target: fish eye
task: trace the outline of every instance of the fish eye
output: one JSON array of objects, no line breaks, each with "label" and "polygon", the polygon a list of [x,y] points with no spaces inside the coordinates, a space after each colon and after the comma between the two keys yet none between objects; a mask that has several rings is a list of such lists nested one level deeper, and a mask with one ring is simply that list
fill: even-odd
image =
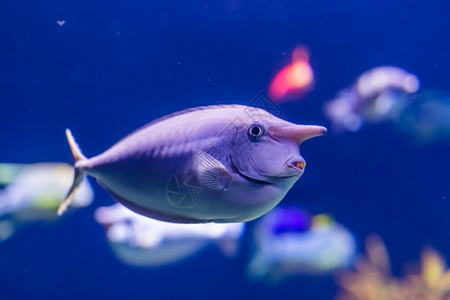
[{"label": "fish eye", "polygon": [[248,134],[251,140],[252,139],[262,136],[264,133],[265,132],[263,126],[259,124],[254,124],[250,126],[248,130]]}]

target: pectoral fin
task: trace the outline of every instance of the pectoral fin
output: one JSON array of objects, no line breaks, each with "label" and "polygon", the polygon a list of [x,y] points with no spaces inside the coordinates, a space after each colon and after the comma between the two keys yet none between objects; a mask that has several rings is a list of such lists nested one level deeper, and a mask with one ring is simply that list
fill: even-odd
[{"label": "pectoral fin", "polygon": [[198,175],[200,180],[207,188],[215,191],[220,190],[227,188],[232,179],[232,177],[230,173],[222,163],[208,154],[202,151],[199,151],[194,155],[193,164],[194,169]]}]

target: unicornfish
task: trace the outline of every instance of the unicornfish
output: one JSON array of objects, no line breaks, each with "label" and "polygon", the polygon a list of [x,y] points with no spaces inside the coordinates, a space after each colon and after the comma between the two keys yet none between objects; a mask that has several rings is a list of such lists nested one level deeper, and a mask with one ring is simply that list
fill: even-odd
[{"label": "unicornfish", "polygon": [[87,175],[94,177],[119,203],[139,214],[163,221],[177,223],[226,223],[250,221],[264,215],[275,207],[304,172],[306,163],[299,151],[300,144],[306,140],[326,133],[326,128],[312,125],[298,125],[281,119],[260,108],[237,105],[216,105],[189,109],[167,115],[148,124],[125,137],[103,153],[88,159],[82,153],[71,133],[67,128],[66,133],[75,161],[75,172],[73,184],[58,211],[60,215],[66,210],[80,184]]}]

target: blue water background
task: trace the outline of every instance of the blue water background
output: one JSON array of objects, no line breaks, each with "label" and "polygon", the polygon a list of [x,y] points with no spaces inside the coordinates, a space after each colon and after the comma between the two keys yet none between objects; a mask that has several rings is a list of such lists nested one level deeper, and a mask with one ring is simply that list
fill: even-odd
[{"label": "blue water background", "polygon": [[[317,83],[314,90],[302,101],[282,104],[283,118],[296,123],[330,125],[321,112],[323,103],[365,71],[379,65],[397,65],[419,76],[423,88],[450,89],[450,5],[448,1],[319,1],[315,0],[291,1],[107,1],[1,0],[0,8],[0,161],[5,162],[30,163],[44,161],[73,162],[63,130],[70,127],[85,154],[90,157],[102,152],[129,132],[159,116],[185,108],[211,104],[248,103],[262,90],[266,90],[273,75],[290,61],[290,53],[297,44],[309,46]],[[306,142],[301,150],[308,163],[307,171],[282,203],[301,205],[313,213],[328,212],[353,231],[360,242],[370,233],[378,233],[388,245],[395,274],[401,274],[404,262],[416,261],[423,245],[433,245],[450,261],[450,148],[448,140],[418,147],[410,138],[395,131],[390,124],[369,125],[356,133],[337,135],[332,134]],[[248,239],[239,257],[230,262],[212,248],[190,260],[174,266],[153,269],[131,268],[117,261],[106,244],[103,228],[94,222],[93,213],[97,206],[113,204],[111,197],[92,180],[95,192],[95,203],[53,224],[28,227],[0,246],[0,298],[9,299],[231,299],[332,299],[337,291],[332,277],[302,277],[289,280],[275,286],[249,282],[244,275],[244,267],[249,255]],[[63,27],[56,24],[57,20],[65,20]]]}]

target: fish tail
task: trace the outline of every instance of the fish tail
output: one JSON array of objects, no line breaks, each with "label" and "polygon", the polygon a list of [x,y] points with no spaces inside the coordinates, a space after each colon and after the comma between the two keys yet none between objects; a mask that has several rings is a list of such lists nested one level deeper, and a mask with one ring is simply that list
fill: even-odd
[{"label": "fish tail", "polygon": [[75,160],[75,166],[74,179],[71,187],[63,202],[60,205],[58,209],[57,214],[60,216],[65,212],[72,201],[78,188],[86,176],[86,172],[81,168],[77,167],[77,163],[81,161],[88,160],[82,153],[71,132],[69,129],[66,129],[66,134],[69,145]]}]

